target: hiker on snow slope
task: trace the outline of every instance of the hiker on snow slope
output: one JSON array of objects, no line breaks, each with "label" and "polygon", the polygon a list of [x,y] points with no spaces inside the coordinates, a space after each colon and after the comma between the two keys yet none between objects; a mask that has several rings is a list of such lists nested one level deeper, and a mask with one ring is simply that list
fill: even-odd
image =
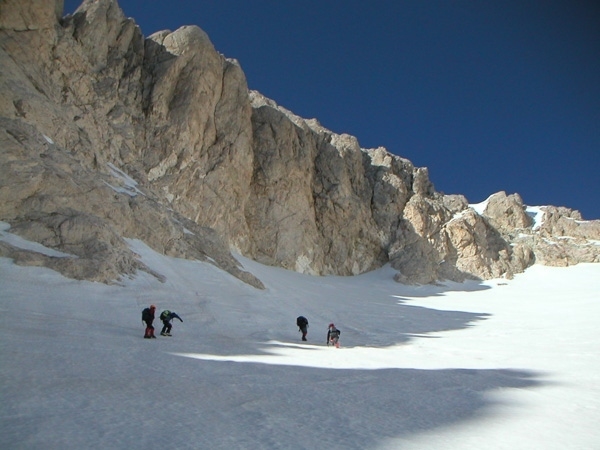
[{"label": "hiker on snow slope", "polygon": [[339,337],[341,333],[340,330],[337,329],[333,323],[330,323],[328,328],[327,339],[327,346],[332,345],[336,346],[335,347],[339,348]]},{"label": "hiker on snow slope", "polygon": [[144,338],[148,339],[151,338],[155,338],[154,333],[153,321],[155,317],[155,312],[156,308],[155,305],[150,305],[150,308],[145,308],[142,312],[142,322],[145,323],[146,327],[145,331]]},{"label": "hiker on snow slope", "polygon": [[307,341],[306,336],[307,335],[308,321],[304,316],[299,316],[297,319],[297,326],[299,327],[299,331],[302,332],[302,341]]},{"label": "hiker on snow slope", "polygon": [[176,318],[183,322],[183,320],[174,312],[168,311],[170,310],[166,310],[161,313],[160,318],[163,323],[163,327],[160,334],[163,336],[171,336],[170,332],[172,327],[171,320]]}]

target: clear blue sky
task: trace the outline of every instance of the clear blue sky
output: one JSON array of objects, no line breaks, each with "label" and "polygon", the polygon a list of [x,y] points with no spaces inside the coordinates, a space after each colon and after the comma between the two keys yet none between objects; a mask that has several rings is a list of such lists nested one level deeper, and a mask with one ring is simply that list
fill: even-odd
[{"label": "clear blue sky", "polygon": [[[363,148],[382,146],[420,166],[428,167],[437,191],[464,194],[473,204],[500,190],[520,193],[526,204],[565,206],[580,210],[586,219],[600,219],[600,1],[596,0],[314,0],[178,0],[164,1],[120,0],[119,4],[127,16],[135,18],[145,36],[164,29],[174,30],[183,25],[197,25],[206,31],[218,51],[240,62],[250,86],[303,118],[317,118],[327,129],[356,136]],[[65,13],[74,11],[81,1],[65,0]]]}]

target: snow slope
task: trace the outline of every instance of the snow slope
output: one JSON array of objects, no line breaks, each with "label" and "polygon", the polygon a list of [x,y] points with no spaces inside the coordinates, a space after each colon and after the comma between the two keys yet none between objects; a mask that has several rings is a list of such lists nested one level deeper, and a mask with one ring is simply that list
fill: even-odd
[{"label": "snow slope", "polygon": [[[568,268],[533,267],[513,280],[415,287],[393,283],[389,268],[355,277],[312,277],[264,266],[239,257],[244,266],[266,283],[266,291],[257,290],[209,264],[163,257],[136,240],[129,242],[146,264],[167,277],[165,284],[144,273],[113,286],[67,279],[47,269],[15,266],[10,259],[0,258],[0,375],[2,394],[0,426],[4,449],[139,449],[146,448],[209,449],[313,449],[317,448],[380,449],[600,449],[600,326],[600,265],[580,265]],[[185,322],[174,322],[172,338],[142,339],[141,310],[151,303],[177,312]],[[340,349],[325,347],[327,324],[332,321],[342,330]],[[300,313],[310,320],[308,343],[302,343],[294,320]],[[22,244],[4,228],[1,238]]]}]

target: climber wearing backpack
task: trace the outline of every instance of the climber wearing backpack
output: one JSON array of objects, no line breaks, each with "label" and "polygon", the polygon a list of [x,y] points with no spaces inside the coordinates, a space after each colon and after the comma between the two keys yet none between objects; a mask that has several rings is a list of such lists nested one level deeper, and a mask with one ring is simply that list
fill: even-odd
[{"label": "climber wearing backpack", "polygon": [[330,323],[329,326],[327,336],[327,346],[332,345],[333,345],[337,348],[339,348],[339,337],[341,333],[340,330],[337,329],[333,323]]},{"label": "climber wearing backpack", "polygon": [[297,319],[297,326],[299,327],[299,331],[302,332],[302,341],[307,341],[306,336],[307,335],[308,321],[304,316],[299,316]]},{"label": "climber wearing backpack", "polygon": [[170,310],[166,310],[161,313],[160,318],[163,323],[163,327],[160,334],[163,336],[171,336],[170,332],[172,327],[171,321],[173,318],[177,318],[182,322],[184,321],[174,312],[168,311]]},{"label": "climber wearing backpack", "polygon": [[155,309],[156,309],[155,305],[150,305],[150,307],[146,308],[142,311],[142,321],[146,326],[144,337],[146,339],[155,338],[154,333],[153,321],[155,317]]}]

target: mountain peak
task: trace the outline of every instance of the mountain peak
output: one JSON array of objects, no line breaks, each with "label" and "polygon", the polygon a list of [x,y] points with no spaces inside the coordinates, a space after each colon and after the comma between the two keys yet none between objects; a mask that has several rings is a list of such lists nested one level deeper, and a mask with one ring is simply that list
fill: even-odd
[{"label": "mountain peak", "polygon": [[[389,263],[398,271],[397,280],[407,283],[431,283],[439,280],[512,276],[539,260],[554,265],[599,261],[598,222],[582,223],[571,210],[548,207],[544,224],[536,229],[519,195],[500,193],[491,196],[482,212],[469,209],[465,198],[437,193],[426,168],[420,168],[382,148],[363,150],[355,136],[330,132],[315,119],[302,118],[248,87],[240,65],[218,53],[204,31],[194,25],[157,33],[145,39],[132,19],[126,19],[115,0],[86,1],[74,14],[59,21],[55,12],[62,2],[52,3],[34,13],[14,1],[2,2],[0,38],[3,76],[0,118],[3,164],[0,169],[0,220],[10,225],[12,232],[74,257],[58,259],[2,243],[0,253],[24,264],[46,265],[73,277],[109,281],[144,269],[126,239],[139,239],[163,254],[207,261],[260,288],[260,281],[240,268],[231,250],[265,264],[317,275],[357,275]],[[121,177],[135,181],[135,190]],[[547,245],[553,238],[560,246]]]}]

